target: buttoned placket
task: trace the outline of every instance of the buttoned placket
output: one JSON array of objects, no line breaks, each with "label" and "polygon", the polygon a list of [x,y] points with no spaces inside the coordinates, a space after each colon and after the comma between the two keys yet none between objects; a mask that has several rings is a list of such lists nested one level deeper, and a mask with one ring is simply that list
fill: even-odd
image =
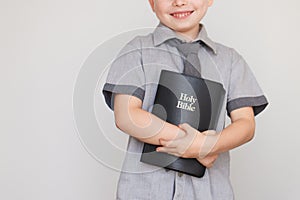
[{"label": "buttoned placket", "polygon": [[180,172],[176,172],[175,176],[174,189],[174,193],[173,200],[181,200],[183,199],[184,189],[185,189],[186,175],[184,175],[184,174]]}]

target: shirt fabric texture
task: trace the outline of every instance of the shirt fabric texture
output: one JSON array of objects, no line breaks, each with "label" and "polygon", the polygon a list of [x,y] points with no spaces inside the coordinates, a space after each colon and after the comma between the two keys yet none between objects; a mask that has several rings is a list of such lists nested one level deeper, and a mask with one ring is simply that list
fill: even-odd
[{"label": "shirt fabric texture", "polygon": [[[163,168],[158,167],[140,162],[140,158],[144,143],[130,136],[128,142],[127,151],[118,183],[117,196],[116,198],[120,200],[177,200],[181,199],[214,200],[233,200],[234,196],[230,181],[230,157],[229,152],[221,153],[212,168],[206,169],[205,175],[201,178],[198,178],[176,172],[171,170],[167,171]],[[159,24],[153,33],[143,36],[136,37],[127,44],[120,52],[112,64],[109,71],[106,82],[103,88],[103,95],[108,106],[113,110],[113,98],[115,93],[132,95],[142,100],[142,109],[151,112],[156,92],[161,70],[167,70],[182,73],[184,67],[182,57],[176,47],[169,45],[167,41],[173,38],[179,38],[174,31],[163,25]],[[205,28],[202,24],[198,37],[194,40],[201,40],[201,45],[198,54],[201,66],[201,77],[213,81],[218,82],[222,84],[226,92],[216,131],[219,132],[224,129],[226,116],[232,111],[241,107],[252,106],[254,110],[255,115],[259,114],[268,104],[267,100],[262,91],[252,72],[243,58],[233,49],[212,41],[207,35]]]}]

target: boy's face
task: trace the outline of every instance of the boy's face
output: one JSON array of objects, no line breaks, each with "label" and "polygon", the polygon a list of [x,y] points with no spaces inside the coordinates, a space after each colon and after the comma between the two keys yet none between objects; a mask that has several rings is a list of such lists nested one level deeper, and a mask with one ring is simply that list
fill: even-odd
[{"label": "boy's face", "polygon": [[160,21],[162,23],[172,29],[176,32],[182,34],[187,37],[191,37],[193,38],[197,36],[199,29],[199,23],[204,16],[207,10],[212,4],[214,0],[148,0],[153,10]]}]

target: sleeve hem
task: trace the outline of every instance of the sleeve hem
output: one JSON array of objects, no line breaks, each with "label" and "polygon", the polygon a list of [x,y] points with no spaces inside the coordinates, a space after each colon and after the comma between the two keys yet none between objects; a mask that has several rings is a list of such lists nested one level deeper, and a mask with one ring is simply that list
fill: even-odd
[{"label": "sleeve hem", "polygon": [[103,95],[104,95],[106,104],[110,107],[109,108],[113,110],[114,104],[113,106],[114,100],[114,95],[117,94],[126,94],[134,96],[142,100],[143,102],[144,98],[145,92],[142,88],[136,86],[128,85],[116,85],[108,83],[105,83],[105,84],[102,91]]},{"label": "sleeve hem", "polygon": [[232,100],[227,103],[227,113],[229,117],[230,112],[231,112],[234,110],[244,107],[253,107],[254,114],[255,116],[257,115],[265,109],[268,104],[268,102],[265,96],[263,94],[262,96],[252,97],[245,97],[237,98]]}]

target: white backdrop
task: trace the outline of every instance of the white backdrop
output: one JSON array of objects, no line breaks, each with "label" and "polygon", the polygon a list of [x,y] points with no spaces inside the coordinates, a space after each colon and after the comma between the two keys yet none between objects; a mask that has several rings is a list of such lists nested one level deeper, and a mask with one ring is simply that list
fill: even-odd
[{"label": "white backdrop", "polygon": [[[89,0],[82,1],[76,0],[0,0],[0,96],[0,199],[11,200],[82,200],[113,199],[118,178],[118,172],[126,144],[126,136],[110,126],[113,122],[112,113],[106,108],[102,108],[103,100],[100,93],[95,94],[95,111],[99,123],[107,125],[104,131],[110,140],[119,151],[108,149],[107,140],[92,140],[96,143],[88,145],[84,140],[91,137],[86,137],[74,120],[76,113],[73,108],[73,95],[87,60],[92,59],[90,56],[98,46],[113,55],[118,46],[109,46],[113,38],[118,38],[121,44],[125,43],[124,38],[117,36],[121,33],[147,27],[153,27],[158,23],[145,0],[117,1]],[[204,21],[210,35],[214,40],[233,47],[243,55],[252,69],[270,101],[270,105],[257,119],[256,138],[248,144],[232,151],[232,160],[231,177],[237,200],[265,200],[298,199],[300,174],[299,170],[300,134],[296,126],[299,122],[300,81],[299,77],[300,27],[300,3],[296,0],[277,0],[251,1],[215,0],[215,4],[209,11]],[[100,89],[101,80],[97,80],[96,91]],[[99,61],[99,69],[105,68]],[[91,151],[93,145],[100,148]]]}]

